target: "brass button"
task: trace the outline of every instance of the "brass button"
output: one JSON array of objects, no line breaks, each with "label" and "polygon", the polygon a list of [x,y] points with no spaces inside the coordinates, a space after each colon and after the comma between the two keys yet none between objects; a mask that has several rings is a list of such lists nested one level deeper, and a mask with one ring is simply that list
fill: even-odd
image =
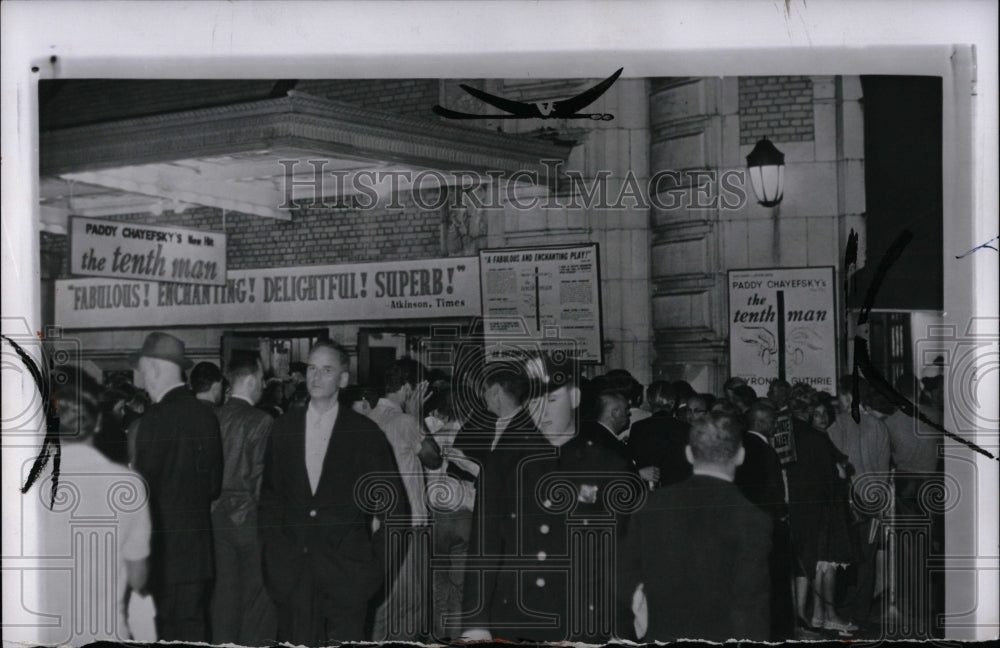
[{"label": "brass button", "polygon": [[310,517],[315,518],[317,515],[317,511],[314,509],[313,509],[309,511],[309,515]]},{"label": "brass button", "polygon": [[546,524],[542,524],[539,528],[540,533],[543,534],[548,534],[550,531],[550,526]]},{"label": "brass button", "polygon": [[545,587],[546,583],[545,579],[540,577],[535,582],[536,587],[542,588]]}]

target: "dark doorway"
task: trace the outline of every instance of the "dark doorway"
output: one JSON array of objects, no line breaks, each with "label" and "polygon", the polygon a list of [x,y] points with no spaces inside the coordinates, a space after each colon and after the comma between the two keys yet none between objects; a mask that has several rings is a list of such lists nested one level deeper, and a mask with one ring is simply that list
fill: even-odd
[{"label": "dark doorway", "polygon": [[[940,77],[894,76],[862,76],[864,115],[864,137],[866,216],[866,265],[855,277],[857,290],[853,291],[851,307],[860,307],[877,265],[893,241],[906,229],[913,233],[913,238],[886,276],[878,292],[874,309],[939,311],[943,309],[943,253],[941,244],[943,231],[942,82]],[[956,218],[969,216],[954,214]]]}]

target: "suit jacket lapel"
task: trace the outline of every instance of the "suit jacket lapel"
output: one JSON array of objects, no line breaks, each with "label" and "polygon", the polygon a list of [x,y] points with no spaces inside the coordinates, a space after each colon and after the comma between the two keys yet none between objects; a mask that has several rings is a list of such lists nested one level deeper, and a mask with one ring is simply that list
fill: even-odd
[{"label": "suit jacket lapel", "polygon": [[300,432],[292,435],[288,442],[291,452],[289,470],[290,474],[298,481],[298,487],[305,495],[305,499],[313,497],[308,475],[305,457],[305,442],[306,430],[305,407],[291,414],[297,418],[290,428]]},{"label": "suit jacket lapel", "polygon": [[[336,467],[331,464],[335,464],[336,452],[332,451],[336,440],[338,428],[341,424],[344,414],[344,406],[340,405],[332,428],[330,437],[323,460],[320,478],[316,490],[316,495],[319,496],[324,486],[324,482],[329,482],[329,473]],[[304,440],[303,442],[303,463],[304,461]],[[308,475],[307,477],[307,487],[308,485]]]}]

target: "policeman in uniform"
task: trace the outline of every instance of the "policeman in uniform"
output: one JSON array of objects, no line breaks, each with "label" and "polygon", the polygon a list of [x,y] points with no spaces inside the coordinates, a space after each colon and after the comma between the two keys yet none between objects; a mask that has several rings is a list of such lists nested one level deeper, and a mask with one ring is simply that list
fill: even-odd
[{"label": "policeman in uniform", "polygon": [[528,409],[537,427],[533,435],[522,437],[518,453],[504,453],[505,461],[488,461],[482,470],[510,478],[490,480],[477,504],[473,532],[482,538],[482,556],[470,556],[464,594],[464,640],[494,639],[604,643],[616,635],[613,578],[619,522],[624,513],[637,509],[646,493],[641,479],[629,468],[628,462],[593,440],[577,434],[580,393],[576,377],[576,362],[562,354],[546,354],[529,357],[523,365],[531,384]]}]

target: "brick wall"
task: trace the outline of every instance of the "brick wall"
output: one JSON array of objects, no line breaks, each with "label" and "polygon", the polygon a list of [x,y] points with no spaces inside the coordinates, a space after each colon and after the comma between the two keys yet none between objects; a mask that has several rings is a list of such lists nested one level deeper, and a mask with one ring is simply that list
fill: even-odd
[{"label": "brick wall", "polygon": [[439,102],[439,83],[437,79],[347,79],[345,80],[301,80],[296,86],[296,90],[338,101],[349,103],[377,110],[399,114],[434,118],[430,108]]},{"label": "brick wall", "polygon": [[[423,210],[415,205],[410,194],[400,194],[401,209],[348,210],[344,209],[303,209],[295,211],[290,222],[239,213],[226,212],[227,267],[232,270],[307,265],[320,265],[441,257],[441,210]],[[162,215],[136,214],[108,217],[104,219],[156,225],[168,225],[223,232],[222,211],[212,208],[194,208],[178,214],[168,211]],[[68,277],[68,236],[43,232],[40,241],[42,254],[62,258],[60,277]]]},{"label": "brick wall", "polygon": [[814,140],[813,99],[812,79],[803,76],[739,77],[740,145],[753,144],[764,136],[774,141],[794,142]]}]

